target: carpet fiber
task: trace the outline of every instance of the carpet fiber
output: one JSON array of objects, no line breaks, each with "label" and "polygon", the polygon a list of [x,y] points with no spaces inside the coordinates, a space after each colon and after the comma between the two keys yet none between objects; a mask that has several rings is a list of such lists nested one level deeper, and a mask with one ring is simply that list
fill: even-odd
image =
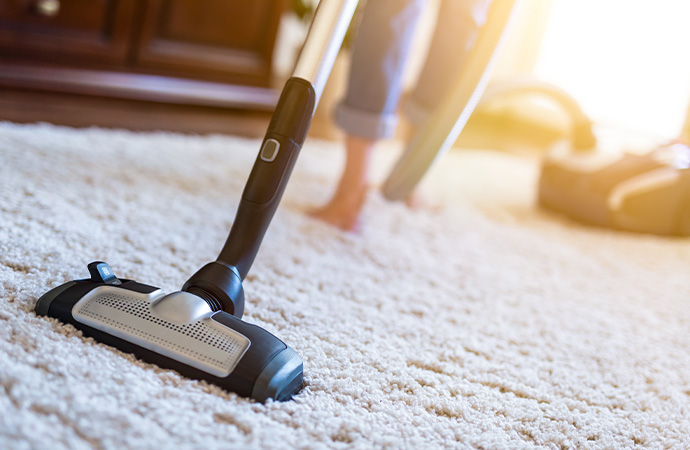
[{"label": "carpet fiber", "polygon": [[[224,136],[192,136],[0,123],[0,448],[232,448],[392,448],[571,449],[690,448],[690,287],[688,280],[690,241],[614,232],[580,226],[533,207],[536,161],[496,153],[467,151],[449,154],[427,179],[422,192],[440,208],[413,211],[371,193],[364,212],[362,232],[345,233],[309,218],[304,212],[328,199],[343,161],[339,145],[313,140],[306,144],[280,207],[245,285],[247,297],[245,320],[268,329],[296,350],[305,361],[305,386],[292,402],[260,404],[146,363],[85,337],[74,328],[33,313],[38,296],[67,280],[87,277],[86,264],[93,260],[107,260],[118,275],[174,291],[202,264],[215,258],[229,230],[238,200],[259,146],[258,141]],[[375,161],[379,183],[396,149],[380,150]]]}]

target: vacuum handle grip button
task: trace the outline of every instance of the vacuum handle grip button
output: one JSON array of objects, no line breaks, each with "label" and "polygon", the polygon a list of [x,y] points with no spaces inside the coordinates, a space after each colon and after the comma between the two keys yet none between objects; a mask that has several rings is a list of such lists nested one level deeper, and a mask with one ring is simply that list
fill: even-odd
[{"label": "vacuum handle grip button", "polygon": [[267,139],[264,144],[261,150],[260,155],[260,159],[266,162],[273,162],[276,158],[279,152],[280,145],[279,141],[272,139]]},{"label": "vacuum handle grip button", "polygon": [[88,264],[88,268],[91,278],[92,282],[100,282],[113,285],[119,285],[123,283],[114,275],[112,270],[108,264],[104,262],[100,261],[95,261]]}]

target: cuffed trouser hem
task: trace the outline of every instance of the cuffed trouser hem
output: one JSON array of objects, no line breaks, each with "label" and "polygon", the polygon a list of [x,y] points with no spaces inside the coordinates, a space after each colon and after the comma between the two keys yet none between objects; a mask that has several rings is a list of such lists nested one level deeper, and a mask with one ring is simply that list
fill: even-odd
[{"label": "cuffed trouser hem", "polygon": [[378,112],[370,112],[350,107],[346,104],[340,103],[335,108],[334,120],[339,127],[348,134],[371,139],[389,138],[393,136],[397,127],[398,119],[397,115],[393,114],[382,114]]}]

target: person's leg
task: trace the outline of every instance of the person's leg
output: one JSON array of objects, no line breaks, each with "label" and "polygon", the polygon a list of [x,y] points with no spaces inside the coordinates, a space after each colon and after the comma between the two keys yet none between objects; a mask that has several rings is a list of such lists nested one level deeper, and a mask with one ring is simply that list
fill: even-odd
[{"label": "person's leg", "polygon": [[434,107],[441,102],[460,75],[465,63],[466,58],[476,41],[479,30],[486,21],[491,0],[443,0],[439,8],[438,18],[428,53],[415,87],[405,105],[405,115],[414,127],[419,127],[429,116]]},{"label": "person's leg", "polygon": [[408,56],[416,23],[428,0],[368,0],[364,8],[352,51],[352,61],[346,95],[335,111],[335,121],[346,133],[346,164],[335,194],[327,205],[313,212],[313,216],[350,231],[356,227],[358,218],[365,199],[369,181],[369,162],[374,146],[379,139],[392,136],[397,125],[397,108],[401,92],[403,71]]},{"label": "person's leg", "polygon": [[[411,141],[416,132],[428,118],[436,105],[441,103],[460,75],[463,69],[467,55],[475,43],[479,30],[486,21],[491,0],[443,0],[438,11],[438,17],[428,52],[415,87],[405,104],[405,115],[408,121],[407,143]],[[429,203],[414,190],[405,200],[406,205],[413,208],[429,207]]]},{"label": "person's leg", "polygon": [[346,138],[346,163],[334,195],[325,206],[312,212],[312,216],[345,230],[357,230],[359,215],[365,201],[368,188],[368,175],[371,156],[376,140],[349,135]]}]

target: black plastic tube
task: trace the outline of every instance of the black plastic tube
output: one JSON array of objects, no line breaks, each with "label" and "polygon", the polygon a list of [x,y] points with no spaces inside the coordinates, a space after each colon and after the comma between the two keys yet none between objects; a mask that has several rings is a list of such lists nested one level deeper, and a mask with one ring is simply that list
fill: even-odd
[{"label": "black plastic tube", "polygon": [[245,278],[255,258],[266,231],[279,204],[299,153],[306,137],[315,107],[316,95],[312,84],[304,79],[292,77],[286,82],[268,128],[258,155],[244,190],[231,231],[217,260],[236,267],[242,280]]}]

